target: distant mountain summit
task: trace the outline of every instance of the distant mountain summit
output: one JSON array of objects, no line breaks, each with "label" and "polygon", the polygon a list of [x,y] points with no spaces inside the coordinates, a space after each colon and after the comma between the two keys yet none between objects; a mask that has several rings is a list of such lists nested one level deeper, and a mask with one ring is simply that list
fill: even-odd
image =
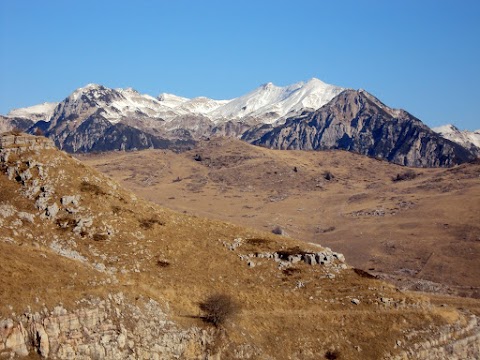
[{"label": "distant mountain summit", "polygon": [[449,124],[438,127],[431,129],[443,137],[452,141],[470,150],[479,156],[480,156],[480,130],[472,131],[460,130],[453,125]]},{"label": "distant mountain summit", "polygon": [[216,100],[204,97],[187,98],[165,93],[155,97],[140,93],[131,88],[112,89],[98,84],[90,84],[76,90],[60,103],[47,103],[27,108],[14,110],[5,117],[0,117],[0,129],[7,130],[13,127],[20,127],[33,133],[41,130],[47,137],[52,138],[60,148],[70,152],[79,152],[159,148],[186,149],[194,145],[197,140],[215,135],[236,137],[255,144],[274,148],[319,150],[324,149],[343,149],[405,165],[418,166],[449,166],[475,158],[470,147],[464,148],[443,138],[407,112],[390,108],[365,91],[346,90],[313,78],[308,81],[282,87],[267,83],[240,97],[228,100]]},{"label": "distant mountain summit", "polygon": [[402,165],[422,167],[449,166],[471,160],[475,157],[471,152],[459,145],[443,138],[425,125],[419,120],[404,110],[391,109],[366,91],[345,90],[326,105],[315,111],[305,112],[300,116],[289,118],[285,124],[274,127],[259,138],[252,141],[256,145],[280,149],[313,150],[342,149],[385,160]]}]

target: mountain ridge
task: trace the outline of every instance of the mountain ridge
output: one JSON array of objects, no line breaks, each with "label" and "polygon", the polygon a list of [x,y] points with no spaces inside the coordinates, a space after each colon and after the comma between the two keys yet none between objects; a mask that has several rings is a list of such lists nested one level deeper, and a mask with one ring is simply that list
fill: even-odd
[{"label": "mountain ridge", "polygon": [[[267,83],[240,97],[228,100],[216,100],[204,97],[189,98],[163,93],[156,98],[139,92],[131,88],[112,89],[98,84],[89,84],[76,90],[52,109],[52,105],[15,110],[12,114],[27,117],[34,113],[31,126],[26,122],[15,121],[31,133],[40,131],[55,141],[60,148],[72,152],[77,152],[163,148],[187,149],[198,140],[216,135],[235,137],[257,145],[291,149],[319,150],[334,148],[340,148],[404,165],[421,166],[450,166],[475,159],[480,152],[474,145],[450,142],[431,130],[419,120],[404,110],[390,108],[374,96],[363,90],[344,89],[313,78],[305,82],[300,82],[282,87]],[[305,133],[294,135],[289,129],[291,141],[284,137],[281,143],[274,141],[275,131],[303,123],[316,112],[322,113],[323,123],[313,121],[308,127],[298,126]],[[336,118],[335,128],[325,126],[325,120]],[[3,128],[8,129],[8,118],[3,118]],[[332,106],[341,99],[343,108]],[[363,117],[360,125],[357,118],[358,112]]]},{"label": "mountain ridge", "polygon": [[473,160],[474,156],[470,151],[457,144],[443,138],[419,120],[404,110],[391,109],[375,97],[363,90],[345,90],[323,107],[313,112],[305,112],[299,117],[288,118],[285,123],[267,130],[260,138],[250,140],[253,144],[278,149],[315,150],[342,149],[385,160],[402,165],[421,167],[450,166],[456,164]]}]

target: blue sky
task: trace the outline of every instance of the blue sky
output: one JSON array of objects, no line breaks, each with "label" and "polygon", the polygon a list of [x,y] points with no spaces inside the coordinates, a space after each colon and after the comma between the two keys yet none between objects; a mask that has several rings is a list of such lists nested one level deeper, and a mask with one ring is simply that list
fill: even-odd
[{"label": "blue sky", "polygon": [[47,101],[60,101],[77,88],[92,82],[111,87],[130,87],[155,96],[164,91],[187,97],[206,96],[218,99],[237,97],[266,82],[285,85],[316,77],[328,83],[351,88],[364,88],[390,106],[404,108],[431,126],[452,123],[463,129],[479,129],[480,69],[480,1],[441,0],[363,1],[246,0],[240,1],[185,0],[155,1],[140,0],[130,1],[0,0],[0,115],[13,108],[28,106]]}]

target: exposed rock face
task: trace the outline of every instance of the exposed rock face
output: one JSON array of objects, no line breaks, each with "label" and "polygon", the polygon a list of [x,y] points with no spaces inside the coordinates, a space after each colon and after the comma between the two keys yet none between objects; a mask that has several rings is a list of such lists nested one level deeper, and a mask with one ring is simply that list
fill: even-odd
[{"label": "exposed rock face", "polygon": [[16,153],[25,151],[30,150],[34,151],[37,150],[50,149],[54,149],[55,147],[52,140],[42,137],[38,137],[24,134],[22,135],[17,135],[6,133],[0,135],[0,149],[4,149],[3,153],[11,152]]},{"label": "exposed rock face", "polygon": [[191,146],[193,142],[189,140],[169,140],[157,135],[149,133],[122,123],[112,124],[98,112],[97,112],[80,121],[77,121],[78,117],[72,114],[66,117],[61,115],[50,123],[36,124],[31,131],[38,127],[49,137],[55,140],[56,145],[60,148],[71,153],[95,151],[130,150],[136,150],[152,148],[168,148],[173,149]]},{"label": "exposed rock face", "polygon": [[466,326],[462,328],[444,328],[436,339],[431,339],[422,343],[417,343],[409,349],[404,351],[399,355],[389,358],[393,360],[411,359],[426,360],[447,359],[451,360],[472,359],[476,359],[480,358],[480,325],[478,319],[473,315]]},{"label": "exposed rock face", "polygon": [[174,359],[182,358],[195,359],[210,359],[209,345],[213,340],[213,332],[197,328],[181,329],[169,320],[159,304],[152,300],[147,301],[142,307],[130,304],[121,293],[117,293],[104,300],[96,299],[83,299],[80,303],[85,306],[70,312],[58,305],[51,311],[45,308],[42,312],[26,313],[20,316],[0,321],[0,358],[6,355],[23,356],[33,353],[39,353],[43,358],[62,359]]},{"label": "exposed rock face", "polygon": [[472,160],[476,157],[468,150],[439,136],[420,121],[405,111],[388,108],[377,99],[364,91],[346,90],[336,97],[329,103],[315,112],[307,112],[298,117],[289,118],[285,124],[275,127],[256,140],[252,144],[278,149],[314,150],[337,149],[342,149],[382,159],[395,163],[408,166],[427,167],[450,166]]},{"label": "exposed rock face", "polygon": [[14,117],[10,117],[0,116],[0,133],[10,131],[16,128],[21,130],[24,131],[31,127],[34,123],[34,121],[29,119]]}]

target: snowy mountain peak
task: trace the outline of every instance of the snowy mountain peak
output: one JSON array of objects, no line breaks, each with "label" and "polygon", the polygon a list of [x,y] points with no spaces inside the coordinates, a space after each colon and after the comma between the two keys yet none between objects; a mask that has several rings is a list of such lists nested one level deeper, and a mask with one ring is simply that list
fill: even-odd
[{"label": "snowy mountain peak", "polygon": [[173,94],[165,93],[160,93],[157,98],[163,106],[165,106],[169,108],[175,108],[186,102],[190,100],[189,98],[181,97]]},{"label": "snowy mountain peak", "polygon": [[460,130],[452,124],[445,125],[433,128],[431,129],[443,137],[449,140],[459,144],[471,150],[480,155],[480,130],[472,131]]},{"label": "snowy mountain peak", "polygon": [[270,83],[264,84],[249,93],[238,98],[234,99],[210,113],[213,118],[220,119],[240,119],[245,117],[256,118],[260,118],[268,114],[268,118],[261,121],[270,124],[282,117],[305,108],[313,109],[317,109],[324,105],[343,90],[342,88],[324,83],[314,78],[305,83],[301,82],[282,87]]},{"label": "snowy mountain peak", "polygon": [[55,102],[46,102],[44,103],[24,108],[14,109],[10,111],[7,115],[9,117],[14,117],[28,119],[36,121],[44,120],[45,121],[49,121],[53,113],[55,108],[59,104]]},{"label": "snowy mountain peak", "polygon": [[272,83],[273,82],[269,82],[267,83],[262,85],[261,88],[267,90],[271,90],[275,88],[279,88]]},{"label": "snowy mountain peak", "polygon": [[85,86],[78,89],[76,91],[82,92],[83,91],[100,90],[102,90],[106,88],[102,85],[93,83],[90,83],[86,85]]},{"label": "snowy mountain peak", "polygon": [[[198,97],[191,99],[167,93],[162,93],[156,98],[146,94],[142,94],[132,88],[122,88],[112,89],[99,84],[91,83],[77,89],[59,104],[58,108],[54,110],[56,103],[47,116],[57,122],[66,119],[80,119],[97,113],[113,124],[124,121],[130,124],[141,119],[148,121],[161,119],[168,123],[174,122],[169,127],[174,128],[175,119],[179,118],[184,123],[189,115],[192,123],[199,116],[215,125],[228,121],[233,121],[241,123],[260,123],[271,124],[283,117],[304,109],[316,110],[325,104],[342,91],[343,88],[327,84],[315,78],[305,81],[286,86],[277,86],[271,82],[264,84],[245,95],[229,100],[216,100],[205,97]],[[41,116],[37,119],[42,119],[46,116]]]}]

